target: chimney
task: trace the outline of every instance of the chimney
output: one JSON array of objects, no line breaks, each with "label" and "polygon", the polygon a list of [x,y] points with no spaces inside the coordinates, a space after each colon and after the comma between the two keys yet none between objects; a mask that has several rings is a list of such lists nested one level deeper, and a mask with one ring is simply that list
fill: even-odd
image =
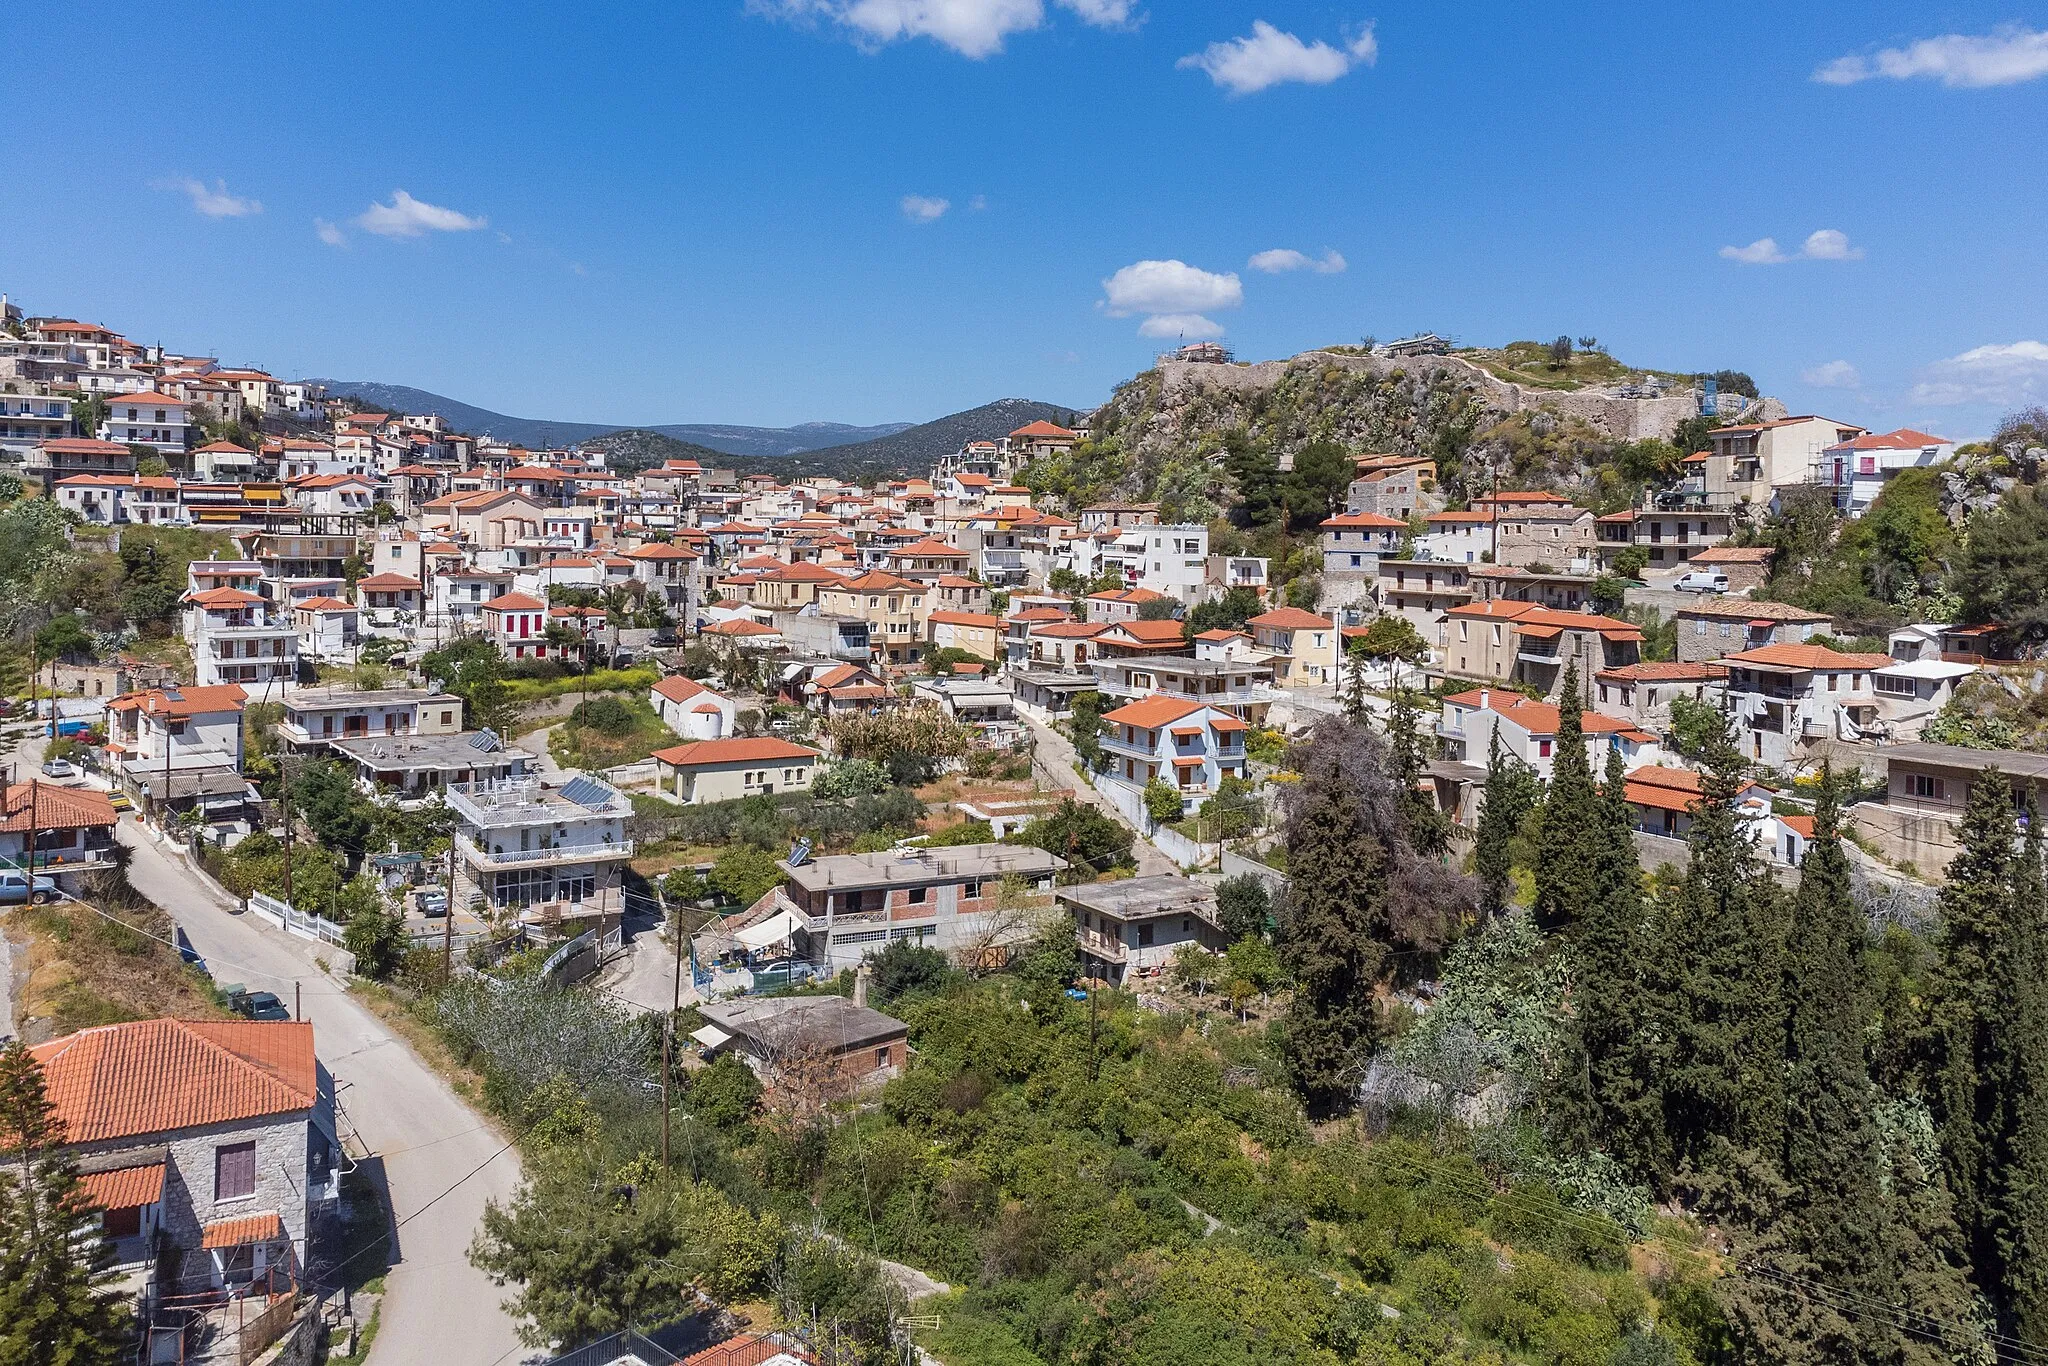
[{"label": "chimney", "polygon": [[852,1001],[856,1007],[865,1007],[867,1003],[868,988],[870,976],[870,968],[864,959],[855,972]]},{"label": "chimney", "polygon": [[1487,710],[1490,705],[1490,689],[1482,688],[1479,707],[1481,711]]}]

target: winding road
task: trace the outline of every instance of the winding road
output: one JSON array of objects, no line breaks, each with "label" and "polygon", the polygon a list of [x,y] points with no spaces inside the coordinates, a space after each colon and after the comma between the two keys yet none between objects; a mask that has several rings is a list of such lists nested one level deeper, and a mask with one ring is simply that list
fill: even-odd
[{"label": "winding road", "polygon": [[133,885],[172,917],[216,978],[274,992],[314,1024],[317,1055],[335,1079],[343,1135],[360,1141],[350,1151],[380,1165],[399,1231],[369,1366],[408,1366],[429,1362],[482,1366],[507,1366],[525,1353],[501,1304],[507,1293],[470,1265],[466,1253],[487,1199],[508,1199],[521,1177],[518,1157],[505,1135],[463,1101],[419,1059],[394,1031],[323,972],[314,960],[324,947],[294,938],[243,914],[131,817],[122,819],[117,838],[134,852],[128,874]]}]

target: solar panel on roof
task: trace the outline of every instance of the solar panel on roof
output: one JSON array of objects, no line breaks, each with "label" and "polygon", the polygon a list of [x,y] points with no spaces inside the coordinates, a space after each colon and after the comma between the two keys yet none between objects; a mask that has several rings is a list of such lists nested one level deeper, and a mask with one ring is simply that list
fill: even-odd
[{"label": "solar panel on roof", "polygon": [[502,744],[495,731],[489,728],[483,728],[471,737],[469,743],[471,747],[484,752],[496,752],[502,750]]},{"label": "solar panel on roof", "polygon": [[597,780],[584,775],[578,775],[567,782],[560,791],[565,799],[588,808],[597,809],[609,805],[612,799],[612,790]]}]

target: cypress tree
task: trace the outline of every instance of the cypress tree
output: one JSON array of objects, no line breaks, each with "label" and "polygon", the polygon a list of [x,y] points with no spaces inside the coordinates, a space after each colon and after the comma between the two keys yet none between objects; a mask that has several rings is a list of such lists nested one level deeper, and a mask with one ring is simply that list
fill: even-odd
[{"label": "cypress tree", "polygon": [[2048,1346],[2048,1094],[2048,986],[2044,986],[2043,895],[2040,834],[2031,804],[2025,848],[2017,848],[2010,783],[1994,768],[1973,783],[1956,853],[1941,898],[1943,924],[1936,967],[1930,981],[1928,1090],[1939,1133],[1942,1162],[1975,1282],[1992,1306],[2000,1331]]},{"label": "cypress tree", "polygon": [[1579,916],[1598,894],[1594,871],[1585,855],[1584,844],[1596,821],[1596,802],[1591,768],[1584,741],[1576,661],[1567,665],[1559,692],[1559,714],[1551,779],[1544,803],[1536,857],[1534,918],[1537,925],[1548,932],[1562,929]]},{"label": "cypress tree", "polygon": [[1474,844],[1474,868],[1479,881],[1479,907],[1483,920],[1496,919],[1506,907],[1513,869],[1513,844],[1529,812],[1534,809],[1540,796],[1537,780],[1528,765],[1501,750],[1497,728],[1490,733],[1487,776]]},{"label": "cypress tree", "polygon": [[2011,959],[2013,974],[2007,979],[2015,1056],[2015,1078],[2008,1099],[2012,1111],[1995,1228],[2004,1267],[2011,1333],[2036,1346],[2048,1346],[2048,877],[2044,877],[2043,834],[2038,803],[2030,786],[2026,801],[2027,837],[2015,872],[2013,904],[2017,945]]},{"label": "cypress tree", "polygon": [[1388,724],[1388,738],[1391,752],[1389,776],[1395,781],[1403,830],[1414,850],[1427,858],[1442,858],[1449,846],[1449,822],[1432,797],[1424,795],[1425,758],[1417,711],[1412,694],[1405,688],[1397,689]]},{"label": "cypress tree", "polygon": [[1661,970],[1668,982],[1670,1019],[1663,1108],[1674,1160],[1697,1171],[1730,1169],[1730,1147],[1773,1156],[1780,1150],[1783,1120],[1781,956],[1782,952],[1781,899],[1760,864],[1736,813],[1741,768],[1730,747],[1722,746],[1717,768],[1702,777],[1703,797],[1694,805],[1687,876],[1665,907]]},{"label": "cypress tree", "polygon": [[99,1218],[84,1194],[75,1165],[62,1150],[63,1130],[46,1095],[40,1067],[26,1048],[16,1042],[0,1051],[0,1207],[0,1366],[103,1366],[129,1358],[127,1313],[104,1280],[105,1255],[98,1241]]},{"label": "cypress tree", "polygon": [[1655,1181],[1668,1171],[1669,1161],[1663,1128],[1657,1075],[1660,1032],[1653,1023],[1655,1011],[1643,976],[1648,945],[1646,903],[1625,790],[1625,766],[1619,750],[1609,750],[1604,783],[1594,804],[1594,820],[1586,827],[1580,854],[1592,873],[1594,892],[1576,923],[1573,1006],[1580,1051],[1584,1056],[1594,1141],[1640,1180]]},{"label": "cypress tree", "polygon": [[[1864,1032],[1870,1016],[1863,917],[1852,900],[1848,861],[1840,839],[1838,788],[1831,771],[1824,768],[1810,842],[1791,912],[1784,964],[1785,1125],[1779,1165],[1790,1191],[1788,1241],[1816,1278],[1836,1290],[1889,1303],[1896,1299],[1885,1222],[1881,1145],[1874,1117],[1875,1098],[1864,1057]],[[1829,1359],[1894,1360],[1902,1347],[1894,1332],[1872,1317],[1845,1340],[1826,1344]],[[1897,1236],[1918,1237],[1915,1231],[1895,1230]]]},{"label": "cypress tree", "polygon": [[1371,833],[1360,797],[1333,752],[1311,745],[1298,806],[1286,830],[1289,871],[1285,952],[1297,989],[1284,1024],[1284,1052],[1295,1089],[1312,1110],[1325,1113],[1346,1105],[1362,1077],[1364,1061],[1377,1033],[1371,995],[1385,960],[1385,851]]}]

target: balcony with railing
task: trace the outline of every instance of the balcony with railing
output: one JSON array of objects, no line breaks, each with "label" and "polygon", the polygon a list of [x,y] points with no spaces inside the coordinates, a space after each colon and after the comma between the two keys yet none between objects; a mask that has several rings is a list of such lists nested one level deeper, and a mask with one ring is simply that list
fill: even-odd
[{"label": "balcony with railing", "polygon": [[474,866],[492,870],[594,863],[623,860],[633,856],[634,841],[623,839],[609,842],[553,843],[543,838],[536,847],[526,849],[484,848],[466,835],[458,834],[455,838],[457,848],[465,860]]}]

